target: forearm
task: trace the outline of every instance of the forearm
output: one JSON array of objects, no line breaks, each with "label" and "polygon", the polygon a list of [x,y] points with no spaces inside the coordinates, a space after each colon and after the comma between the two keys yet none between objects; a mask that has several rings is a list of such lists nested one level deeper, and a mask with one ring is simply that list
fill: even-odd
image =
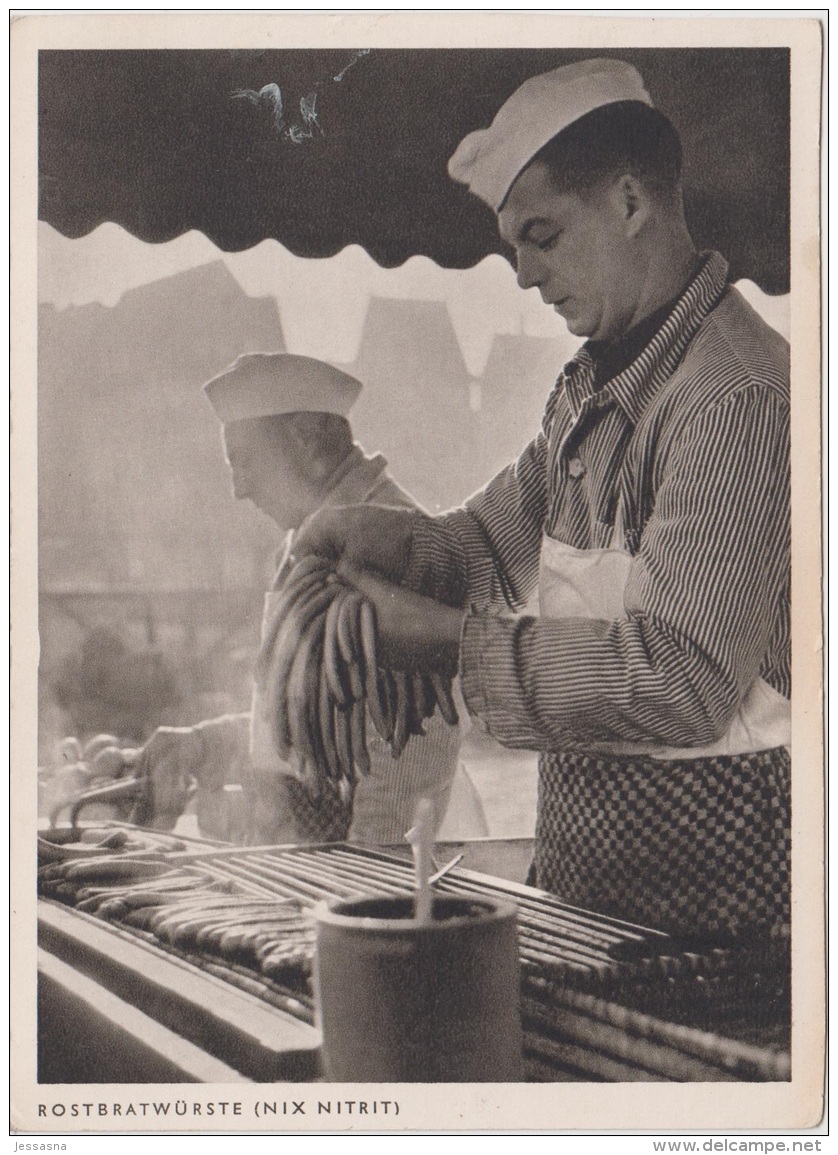
[{"label": "forearm", "polygon": [[610,622],[573,618],[552,620],[524,617],[516,620],[468,614],[462,631],[461,672],[463,694],[470,711],[481,719],[495,739],[505,746],[543,750],[572,749],[586,744],[617,741],[654,742],[674,746],[705,745],[723,733],[738,702],[736,678],[722,675],[713,661],[652,623],[633,620]]},{"label": "forearm", "polygon": [[416,520],[411,537],[408,559],[401,584],[407,590],[451,607],[464,607],[467,600],[467,559],[463,544],[449,525],[447,516],[435,518],[425,517]]},{"label": "forearm", "polygon": [[459,660],[460,640],[464,611],[437,603],[428,604],[429,599],[425,599],[413,609],[406,598],[400,605],[398,632],[386,628],[380,635],[380,648],[383,664],[396,668],[443,669],[455,670]]},{"label": "forearm", "polygon": [[371,603],[375,611],[379,657],[383,665],[396,668],[443,669],[455,670],[458,663],[460,636],[464,611],[408,589],[396,586],[372,574],[341,562],[337,572]]},{"label": "forearm", "polygon": [[495,608],[513,610],[522,608],[537,581],[540,534],[522,535],[520,540],[498,543],[489,536],[483,510],[465,507],[418,523],[412,536],[410,558],[403,582],[405,588],[454,607],[463,608],[469,605],[482,609]]}]

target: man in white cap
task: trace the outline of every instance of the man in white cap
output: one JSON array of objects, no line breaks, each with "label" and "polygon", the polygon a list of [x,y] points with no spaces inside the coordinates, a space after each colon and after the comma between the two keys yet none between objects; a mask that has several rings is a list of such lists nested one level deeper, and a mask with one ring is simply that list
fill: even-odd
[{"label": "man in white cap", "polygon": [[[144,747],[144,760],[152,779],[156,820],[171,825],[187,802],[189,778],[196,779],[199,826],[204,834],[250,843],[348,840],[374,844],[400,843],[411,823],[420,797],[432,800],[437,830],[449,812],[443,833],[453,838],[488,834],[480,802],[463,767],[458,766],[460,729],[447,725],[438,714],[426,722],[426,737],[413,737],[397,762],[369,726],[370,773],[357,784],[352,804],[343,801],[336,787],[327,781],[315,802],[290,768],[251,748],[251,714],[210,719],[193,727],[161,727]],[[367,456],[353,438],[347,415],[363,388],[358,380],[322,361],[291,354],[245,354],[204,388],[221,424],[235,498],[249,500],[286,532],[286,554],[298,526],[317,508],[363,502],[415,510],[416,504],[389,475],[382,455]]]},{"label": "man in white cap", "polygon": [[[355,510],[318,514],[301,530],[295,552],[328,552],[375,600],[388,659],[420,666],[444,658],[458,661],[465,702],[501,744],[540,751],[538,819],[533,881],[572,903],[690,936],[785,936],[789,921],[790,697],[789,417],[788,347],[727,282],[727,264],[717,252],[696,253],[683,216],[678,133],[653,106],[639,73],[627,62],[586,60],[531,79],[513,93],[489,127],[466,136],[450,162],[450,173],[495,210],[501,235],[515,252],[520,287],[535,287],[585,343],[561,374],[547,402],[542,428],[521,455],[460,509],[434,518],[415,512]],[[537,586],[541,616],[512,617],[497,611],[520,608]]]}]

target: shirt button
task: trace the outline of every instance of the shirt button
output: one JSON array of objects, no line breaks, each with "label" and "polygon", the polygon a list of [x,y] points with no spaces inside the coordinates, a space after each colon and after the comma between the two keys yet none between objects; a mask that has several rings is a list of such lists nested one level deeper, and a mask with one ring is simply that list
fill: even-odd
[{"label": "shirt button", "polygon": [[568,469],[570,477],[574,479],[578,479],[585,475],[586,469],[584,464],[579,457],[574,457],[569,460]]}]

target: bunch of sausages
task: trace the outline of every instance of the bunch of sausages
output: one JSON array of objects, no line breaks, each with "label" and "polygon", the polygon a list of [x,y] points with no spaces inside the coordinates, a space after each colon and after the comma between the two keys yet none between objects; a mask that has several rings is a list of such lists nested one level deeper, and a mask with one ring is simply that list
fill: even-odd
[{"label": "bunch of sausages", "polygon": [[374,605],[337,575],[328,561],[309,555],[295,564],[280,585],[274,612],[264,634],[255,676],[264,682],[270,666],[269,683],[277,693],[272,712],[273,743],[281,759],[295,764],[301,778],[315,790],[324,777],[337,782],[344,798],[350,797],[356,777],[370,772],[370,759],[367,740],[367,717],[393,757],[399,758],[411,737],[425,735],[424,722],[438,710],[447,724],[457,725],[458,717],[452,694],[452,678],[439,671],[423,672],[387,668],[380,662]]},{"label": "bunch of sausages", "polygon": [[310,973],[315,939],[314,923],[295,898],[259,897],[238,893],[231,881],[210,879],[200,871],[151,859],[101,856],[102,844],[98,845],[99,855],[81,853],[44,864],[38,871],[39,894],[74,906],[77,910],[146,932],[162,943],[188,953],[198,952],[252,968],[268,978],[280,980],[291,972],[303,977]]}]

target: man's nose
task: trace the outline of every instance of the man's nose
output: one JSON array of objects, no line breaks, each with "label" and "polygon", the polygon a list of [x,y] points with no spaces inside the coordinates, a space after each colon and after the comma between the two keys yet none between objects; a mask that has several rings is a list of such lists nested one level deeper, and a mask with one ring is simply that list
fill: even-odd
[{"label": "man's nose", "polygon": [[520,288],[527,289],[538,286],[542,283],[544,276],[543,267],[534,254],[518,252],[517,257],[517,282]]}]

